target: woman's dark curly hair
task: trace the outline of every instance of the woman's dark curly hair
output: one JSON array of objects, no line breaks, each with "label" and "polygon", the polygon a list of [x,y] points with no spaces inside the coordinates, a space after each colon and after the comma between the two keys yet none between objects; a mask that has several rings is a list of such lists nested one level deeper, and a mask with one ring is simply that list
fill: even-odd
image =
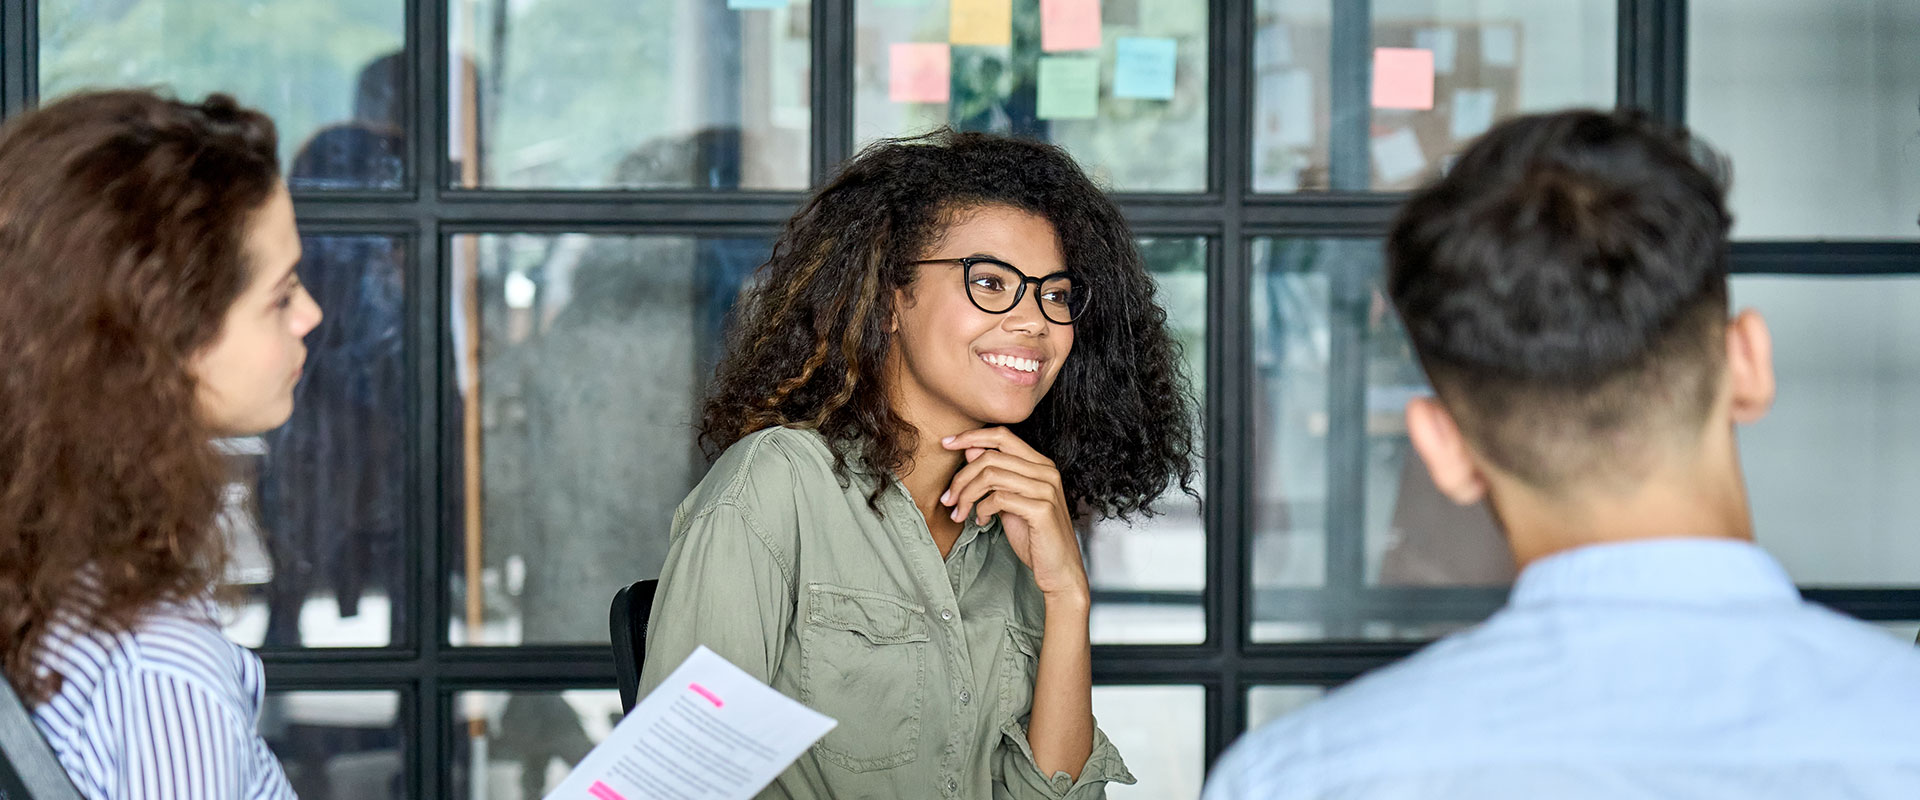
[{"label": "woman's dark curly hair", "polygon": [[[1074,348],[1054,386],[1028,419],[1010,429],[1058,464],[1069,503],[1078,510],[1116,518],[1144,512],[1175,482],[1191,495],[1195,461],[1193,401],[1156,292],[1121,213],[1064,151],[1045,143],[944,129],[926,136],[877,142],[855,157],[790,220],[752,289],[741,298],[726,357],[720,363],[700,423],[701,440],[711,456],[756,431],[773,426],[812,427],[837,446],[836,471],[850,481],[846,453],[855,450],[868,469],[898,472],[910,465],[917,432],[891,407],[882,381],[893,340],[887,329],[895,291],[911,284],[918,268],[910,264],[935,245],[957,214],[982,207],[1005,206],[1035,214],[1054,225],[1067,264],[1094,293],[1087,314],[1075,322]],[[874,486],[869,503],[876,503],[883,486]]]},{"label": "woman's dark curly hair", "polygon": [[220,94],[190,105],[136,90],[75,95],[13,119],[0,133],[0,314],[0,663],[9,682],[30,702],[42,702],[60,688],[59,674],[38,672],[36,655],[57,617],[88,630],[127,630],[155,604],[203,597],[224,570],[227,547],[215,524],[227,471],[200,411],[193,359],[217,338],[227,312],[251,279],[244,236],[278,184],[275,128],[269,119]]}]

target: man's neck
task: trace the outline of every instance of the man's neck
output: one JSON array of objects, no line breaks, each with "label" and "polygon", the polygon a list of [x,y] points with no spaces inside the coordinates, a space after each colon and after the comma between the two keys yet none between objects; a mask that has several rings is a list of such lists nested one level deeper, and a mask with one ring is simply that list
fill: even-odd
[{"label": "man's neck", "polygon": [[1513,484],[1495,487],[1488,499],[1505,529],[1519,568],[1553,554],[1588,545],[1667,538],[1715,538],[1751,541],[1754,533],[1744,484],[1734,455],[1730,453],[1718,463],[1676,465],[1654,471],[1634,486],[1573,487],[1551,495]]}]

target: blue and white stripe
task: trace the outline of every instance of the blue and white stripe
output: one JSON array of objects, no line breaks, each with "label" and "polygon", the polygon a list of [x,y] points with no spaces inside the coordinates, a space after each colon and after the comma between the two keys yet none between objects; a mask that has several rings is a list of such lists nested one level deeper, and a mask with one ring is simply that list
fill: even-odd
[{"label": "blue and white stripe", "polygon": [[34,710],[34,717],[82,795],[99,800],[170,800],[174,798],[257,800],[295,797],[276,758],[256,731],[264,689],[262,664],[252,653],[226,639],[214,623],[211,605],[199,608],[171,606],[154,610],[131,632],[116,634],[76,628],[70,617],[54,625],[39,656],[39,668],[63,676],[61,691]]}]

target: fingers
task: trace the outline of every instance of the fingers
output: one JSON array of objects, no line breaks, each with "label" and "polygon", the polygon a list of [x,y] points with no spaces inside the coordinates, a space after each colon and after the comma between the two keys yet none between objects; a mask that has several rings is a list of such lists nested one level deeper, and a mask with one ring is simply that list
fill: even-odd
[{"label": "fingers", "polygon": [[1006,492],[995,492],[983,499],[975,509],[976,522],[984,525],[986,520],[998,514],[1005,514],[1031,521],[1041,518],[1052,512],[1052,505],[1042,500]]},{"label": "fingers", "polygon": [[1046,486],[1052,490],[1047,496],[1056,497],[1065,494],[1060,490],[1061,480],[1058,470],[1050,465],[1032,462],[1000,451],[983,451],[956,473],[940,502],[944,504],[954,506],[957,511],[969,507],[960,500],[985,494],[971,489],[988,470],[1000,470]]},{"label": "fingers", "polygon": [[975,449],[996,450],[1053,467],[1055,462],[1040,453],[1005,427],[993,427],[969,431],[943,439],[943,446],[950,450],[970,450]]},{"label": "fingers", "polygon": [[[964,485],[950,491],[948,496],[952,501],[953,509],[952,516],[955,521],[963,519],[968,510],[990,497],[1016,495],[1047,504],[1057,503],[1057,491],[1047,482],[998,467],[987,467],[979,472]],[[976,514],[982,522],[991,514],[976,510]]]}]

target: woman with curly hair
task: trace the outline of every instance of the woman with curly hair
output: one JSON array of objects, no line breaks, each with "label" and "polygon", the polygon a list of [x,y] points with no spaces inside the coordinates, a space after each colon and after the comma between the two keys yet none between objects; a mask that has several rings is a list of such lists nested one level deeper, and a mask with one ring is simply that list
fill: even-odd
[{"label": "woman with curly hair", "polygon": [[678,510],[650,627],[641,689],[653,687],[701,644],[776,687],[840,723],[771,786],[762,797],[1098,798],[1109,782],[1134,780],[1091,716],[1090,590],[1074,528],[1076,518],[1150,513],[1151,502],[1175,484],[1191,492],[1194,454],[1189,392],[1153,286],[1120,213],[1064,152],[1050,145],[980,134],[943,132],[877,144],[856,157],[791,220],[741,308],[699,428],[716,464]]},{"label": "woman with curly hair", "polygon": [[91,798],[292,798],[287,779],[254,727],[263,693],[260,661],[221,635],[211,598],[226,563],[225,542],[215,524],[226,476],[215,438],[260,433],[287,420],[305,352],[302,340],[322,316],[293,271],[301,250],[289,196],[278,175],[275,128],[269,119],[218,94],[197,105],[124,90],[77,95],[26,114],[0,129],[0,510],[0,655],[7,679],[24,700],[81,794]]}]

